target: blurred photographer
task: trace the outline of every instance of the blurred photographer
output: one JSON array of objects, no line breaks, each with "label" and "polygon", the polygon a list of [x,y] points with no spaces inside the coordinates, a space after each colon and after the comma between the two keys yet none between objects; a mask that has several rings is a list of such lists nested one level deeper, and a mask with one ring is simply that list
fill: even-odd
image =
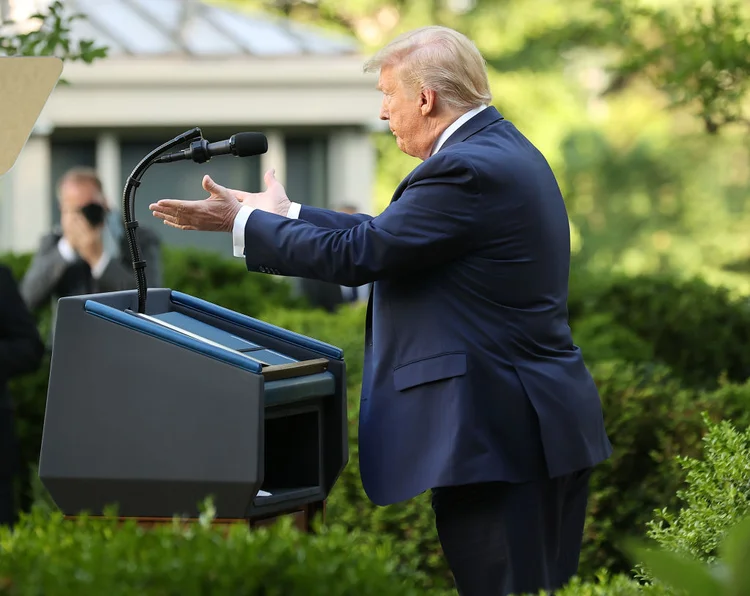
[{"label": "blurred photographer", "polygon": [[[35,311],[52,299],[54,311],[58,299],[67,296],[132,289],[137,287],[124,232],[115,239],[106,224],[109,213],[101,182],[94,169],[79,167],[67,171],[58,182],[57,192],[61,215],[61,227],[42,238],[39,248],[21,284],[21,293],[29,309]],[[161,266],[161,248],[158,236],[142,226],[137,232],[142,257],[147,263],[146,271],[148,287],[160,287],[162,283]]]}]

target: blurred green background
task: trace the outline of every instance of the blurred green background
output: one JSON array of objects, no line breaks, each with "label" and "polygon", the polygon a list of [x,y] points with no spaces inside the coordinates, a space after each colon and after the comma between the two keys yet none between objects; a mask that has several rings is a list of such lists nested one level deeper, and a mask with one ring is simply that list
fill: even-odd
[{"label": "blurred green background", "polygon": [[[494,105],[536,144],[550,161],[567,200],[573,234],[574,267],[629,274],[672,270],[684,275],[699,275],[742,292],[750,291],[750,213],[747,200],[750,165],[746,91],[750,57],[748,26],[749,2],[658,0],[636,2],[609,0],[313,0],[236,0],[221,4],[267,11],[357,37],[367,55],[401,32],[433,23],[457,29],[472,38],[488,62]],[[419,162],[399,152],[390,133],[373,135],[378,151],[376,208],[385,208],[397,183]]]}]

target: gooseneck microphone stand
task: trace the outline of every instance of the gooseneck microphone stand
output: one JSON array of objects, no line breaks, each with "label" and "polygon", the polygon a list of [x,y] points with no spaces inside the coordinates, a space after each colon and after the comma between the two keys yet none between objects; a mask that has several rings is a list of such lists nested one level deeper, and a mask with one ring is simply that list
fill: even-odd
[{"label": "gooseneck microphone stand", "polygon": [[138,313],[145,314],[147,291],[147,283],[145,273],[146,261],[142,261],[136,233],[139,224],[135,217],[134,201],[137,189],[140,185],[142,176],[161,154],[180,145],[202,137],[201,129],[197,127],[183,133],[158,147],[146,155],[135,167],[126,182],[123,192],[123,210],[125,231],[130,251],[133,269],[135,274],[138,299]]}]

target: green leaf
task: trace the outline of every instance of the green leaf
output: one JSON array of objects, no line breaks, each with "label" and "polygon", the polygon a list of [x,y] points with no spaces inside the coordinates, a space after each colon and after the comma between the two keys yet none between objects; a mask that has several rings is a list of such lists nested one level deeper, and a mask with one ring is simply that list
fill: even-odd
[{"label": "green leaf", "polygon": [[728,534],[721,548],[723,561],[729,569],[731,580],[732,596],[743,596],[750,593],[750,516],[735,526]]},{"label": "green leaf", "polygon": [[674,553],[660,550],[654,550],[639,544],[634,544],[628,549],[633,558],[643,563],[652,573],[655,578],[675,589],[684,591],[689,596],[725,596],[724,587],[717,577],[713,575],[705,564],[698,561],[688,559]]}]

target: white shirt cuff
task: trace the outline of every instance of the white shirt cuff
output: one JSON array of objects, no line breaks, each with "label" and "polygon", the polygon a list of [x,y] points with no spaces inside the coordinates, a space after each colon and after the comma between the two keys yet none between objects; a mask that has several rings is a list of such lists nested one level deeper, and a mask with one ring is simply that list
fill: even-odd
[{"label": "white shirt cuff", "polygon": [[[245,229],[247,221],[254,208],[243,205],[234,220],[232,235],[233,239],[233,256],[243,258],[245,255]],[[301,209],[301,204],[292,202],[287,213],[287,218],[294,219],[298,219]]]},{"label": "white shirt cuff", "polygon": [[245,229],[248,218],[254,209],[251,207],[243,205],[234,220],[232,236],[233,238],[233,255],[240,258],[244,257],[245,251]]},{"label": "white shirt cuff", "polygon": [[292,202],[287,213],[287,217],[291,219],[298,219],[301,209],[301,204]]},{"label": "white shirt cuff", "polygon": [[91,274],[94,279],[99,279],[108,265],[110,261],[110,257],[107,253],[103,253],[99,260],[91,269]]},{"label": "white shirt cuff", "polygon": [[77,255],[75,251],[69,243],[65,237],[61,237],[57,244],[58,251],[59,251],[62,257],[66,262],[71,263],[75,262]]}]

